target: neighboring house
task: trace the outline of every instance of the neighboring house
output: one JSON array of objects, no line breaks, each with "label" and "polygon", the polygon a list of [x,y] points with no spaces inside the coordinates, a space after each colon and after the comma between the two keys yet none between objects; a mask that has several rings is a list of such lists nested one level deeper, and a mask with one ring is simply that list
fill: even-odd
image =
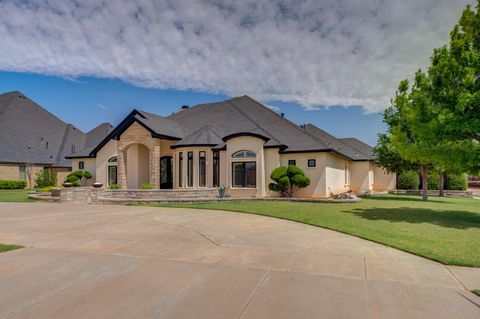
[{"label": "neighboring house", "polygon": [[138,110],[134,110],[113,130],[99,144],[67,156],[73,162],[73,170],[83,166],[94,174],[93,180],[105,185],[118,184],[124,188],[137,189],[143,183],[148,183],[158,189],[192,189],[228,186],[230,195],[234,197],[260,197],[276,195],[268,190],[272,170],[279,166],[298,165],[311,179],[311,185],[298,191],[295,195],[303,197],[329,197],[332,192],[360,191],[393,189],[395,185],[395,176],[384,172],[374,164],[373,148],[355,139],[338,139],[311,124],[298,126],[246,95],[221,102],[198,105],[191,108],[184,106],[180,111],[165,117]]},{"label": "neighboring house", "polygon": [[66,176],[71,170],[72,164],[70,159],[66,159],[65,156],[74,154],[99,143],[112,129],[112,125],[104,123],[87,133],[83,132],[72,125],[65,123],[19,92],[10,92],[0,95],[0,180],[27,180],[27,187],[34,187],[35,174],[43,168],[50,168],[56,175],[58,184],[63,182]]}]

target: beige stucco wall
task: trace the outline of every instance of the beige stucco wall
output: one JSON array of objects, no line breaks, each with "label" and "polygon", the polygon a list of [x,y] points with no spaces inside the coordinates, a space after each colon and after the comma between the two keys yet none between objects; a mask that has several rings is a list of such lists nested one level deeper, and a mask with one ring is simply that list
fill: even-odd
[{"label": "beige stucco wall", "polygon": [[[306,175],[310,178],[310,184],[307,188],[298,189],[295,193],[296,197],[327,197],[326,182],[326,171],[325,167],[326,163],[326,153],[316,152],[310,153],[293,153],[281,154],[281,166],[288,166],[288,160],[296,160],[296,166],[303,170]],[[308,159],[316,159],[316,167],[308,167]],[[267,174],[270,175],[271,171]]]},{"label": "beige stucco wall", "polygon": [[149,183],[150,177],[150,171],[149,167],[150,163],[150,152],[148,148],[142,144],[130,144],[126,150],[126,157],[127,187],[130,189],[136,189],[140,188],[141,184],[145,183]]},{"label": "beige stucco wall", "polygon": [[112,157],[117,155],[117,141],[112,139],[111,139],[97,152],[97,156],[95,160],[96,170],[96,174],[95,178],[96,182],[103,183],[104,187],[108,187],[108,160]]},{"label": "beige stucco wall", "polygon": [[385,172],[384,169],[372,163],[371,165],[373,173],[373,189],[376,190],[380,191],[387,190],[392,190],[396,188],[396,175],[394,174],[390,174]]},{"label": "beige stucco wall", "polygon": [[281,162],[281,156],[279,153],[279,149],[277,148],[266,148],[268,149],[264,149],[265,159],[265,182],[264,186],[265,188],[265,192],[267,196],[276,197],[280,195],[277,192],[273,192],[268,189],[268,185],[272,182],[273,182],[270,177],[273,170],[278,167],[282,165]]},{"label": "beige stucco wall", "polygon": [[326,153],[326,174],[326,195],[327,197],[331,196],[331,193],[337,194],[349,191],[348,179],[349,165],[349,161],[346,160],[332,153]]},{"label": "beige stucco wall", "polygon": [[371,175],[370,170],[371,172],[370,162],[366,161],[356,161],[354,162],[350,162],[350,187],[353,192],[367,191],[371,190]]},{"label": "beige stucco wall", "polygon": [[[92,174],[92,178],[91,179],[87,181],[87,185],[92,185],[96,180],[96,159],[94,158],[74,158],[76,159],[72,159],[72,169],[73,171],[80,170],[79,166],[79,162],[84,162],[84,171],[88,171]],[[62,183],[65,179],[68,174],[67,172],[67,174],[63,174],[57,175],[57,183],[58,182]]]}]

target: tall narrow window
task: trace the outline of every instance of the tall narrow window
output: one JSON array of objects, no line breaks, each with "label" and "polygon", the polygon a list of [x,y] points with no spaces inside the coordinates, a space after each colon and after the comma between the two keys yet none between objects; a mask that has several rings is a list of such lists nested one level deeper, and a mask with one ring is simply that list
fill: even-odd
[{"label": "tall narrow window", "polygon": [[345,185],[348,185],[348,166],[345,165],[345,169],[344,173],[345,175],[344,177],[345,181]]},{"label": "tall narrow window", "polygon": [[188,158],[187,169],[188,187],[193,187],[193,152],[188,152]]},{"label": "tall narrow window", "polygon": [[296,166],[296,160],[288,160],[288,166]]},{"label": "tall narrow window", "polygon": [[206,185],[206,155],[205,151],[200,151],[199,154],[199,187],[205,187]]},{"label": "tall narrow window", "polygon": [[213,154],[213,187],[219,187],[220,185],[220,162],[219,151],[214,151]]},{"label": "tall narrow window", "polygon": [[179,183],[179,187],[183,187],[183,152],[180,152],[179,155],[179,175],[178,173],[179,178],[178,183]]},{"label": "tall narrow window", "polygon": [[26,166],[19,166],[19,180],[26,181]]}]

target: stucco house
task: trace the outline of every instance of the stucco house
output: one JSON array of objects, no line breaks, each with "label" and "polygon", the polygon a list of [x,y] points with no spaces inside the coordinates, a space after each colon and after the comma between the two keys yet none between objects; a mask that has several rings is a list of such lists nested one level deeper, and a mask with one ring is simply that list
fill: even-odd
[{"label": "stucco house", "polygon": [[73,169],[88,169],[94,176],[92,182],[102,182],[105,188],[112,184],[119,184],[122,188],[137,189],[143,183],[148,183],[157,189],[194,189],[227,186],[232,197],[256,197],[275,196],[268,189],[271,171],[278,166],[297,165],[311,178],[311,185],[298,191],[296,195],[302,197],[328,197],[333,193],[339,193],[351,190],[355,192],[373,190],[386,190],[395,188],[395,176],[386,173],[374,164],[374,155],[371,147],[354,138],[338,139],[311,124],[299,126],[247,96],[243,96],[216,103],[201,104],[193,107],[183,106],[178,112],[165,117],[135,109],[97,145],[88,145],[84,149],[66,156],[72,163]]},{"label": "stucco house", "polygon": [[72,164],[70,159],[65,158],[66,155],[72,155],[78,150],[82,150],[97,144],[113,129],[110,124],[106,123],[101,124],[87,133],[83,132],[71,124],[67,124],[18,91],[5,93],[0,95],[0,180],[26,180],[28,188],[34,187],[35,174],[43,168],[49,168],[54,172],[57,178],[57,183],[61,184],[71,169]]}]

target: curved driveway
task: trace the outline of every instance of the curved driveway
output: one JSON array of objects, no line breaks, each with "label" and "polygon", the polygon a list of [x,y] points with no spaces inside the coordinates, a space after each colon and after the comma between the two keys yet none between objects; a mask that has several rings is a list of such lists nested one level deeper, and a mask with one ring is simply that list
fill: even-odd
[{"label": "curved driveway", "polygon": [[289,318],[480,318],[480,299],[466,290],[478,277],[478,270],[449,267],[387,247],[336,232],[288,221],[238,213],[184,209],[113,206],[67,205],[36,203],[0,203],[0,242],[20,244],[26,248],[0,254],[0,318]]}]

